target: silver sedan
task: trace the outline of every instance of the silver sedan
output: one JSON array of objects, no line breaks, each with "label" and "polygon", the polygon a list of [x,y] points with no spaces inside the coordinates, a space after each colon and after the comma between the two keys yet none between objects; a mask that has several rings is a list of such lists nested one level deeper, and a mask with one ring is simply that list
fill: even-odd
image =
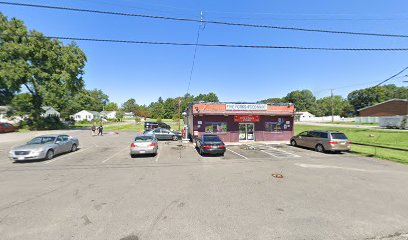
[{"label": "silver sedan", "polygon": [[25,144],[14,148],[10,150],[9,155],[10,160],[15,161],[35,160],[44,159],[50,160],[56,155],[68,152],[72,152],[76,151],[79,145],[78,139],[74,137],[66,135],[46,135],[40,136],[34,138]]}]

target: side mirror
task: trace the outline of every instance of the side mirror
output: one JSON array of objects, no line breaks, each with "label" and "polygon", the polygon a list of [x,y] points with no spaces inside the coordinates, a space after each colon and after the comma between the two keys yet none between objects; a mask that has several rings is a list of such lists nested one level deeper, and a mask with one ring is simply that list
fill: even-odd
[{"label": "side mirror", "polygon": [[60,141],[56,141],[56,144],[60,144],[62,142]]}]

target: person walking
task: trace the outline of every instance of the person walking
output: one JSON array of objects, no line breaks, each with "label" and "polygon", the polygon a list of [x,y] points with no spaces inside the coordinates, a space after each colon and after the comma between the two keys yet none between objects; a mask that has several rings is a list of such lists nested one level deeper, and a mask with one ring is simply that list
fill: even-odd
[{"label": "person walking", "polygon": [[94,123],[92,127],[91,126],[92,136],[95,136],[96,132],[96,127]]},{"label": "person walking", "polygon": [[99,133],[98,131],[98,135],[104,136],[103,135],[103,125],[101,124],[98,129]]}]

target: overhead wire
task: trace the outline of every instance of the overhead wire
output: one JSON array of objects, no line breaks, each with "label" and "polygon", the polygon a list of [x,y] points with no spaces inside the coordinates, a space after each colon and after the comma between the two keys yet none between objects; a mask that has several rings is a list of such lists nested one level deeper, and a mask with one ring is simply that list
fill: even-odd
[{"label": "overhead wire", "polygon": [[[408,35],[402,34],[392,34],[380,33],[362,32],[344,31],[321,29],[317,29],[294,27],[290,27],[258,24],[229,22],[208,20],[203,20],[202,23],[224,25],[246,27],[263,28],[281,30],[299,31],[308,32],[326,33],[333,34],[357,35],[364,36],[385,37],[404,38],[408,38]],[[57,6],[23,3],[3,1],[0,1],[0,4],[5,5],[9,5],[23,7],[41,8],[46,9],[60,10],[81,12],[114,15],[132,17],[137,17],[155,19],[179,21],[194,22],[198,23],[202,21],[200,19],[186,18],[163,16],[133,13],[119,12],[98,10],[78,8]]]},{"label": "overhead wire", "polygon": [[[218,44],[196,43],[170,42],[148,41],[125,40],[123,39],[110,39],[94,38],[78,37],[56,36],[50,36],[42,35],[41,37],[43,37],[51,39],[55,39],[77,41],[105,42],[112,43],[138,44],[153,45],[162,45],[185,46],[215,47],[236,48],[242,48],[265,49],[280,49],[303,50],[330,51],[349,51],[347,52],[355,51],[359,52],[366,51],[408,51],[408,48],[345,48],[323,47],[313,47],[291,46],[265,45],[256,45],[234,44]],[[27,37],[31,38],[36,37],[40,37],[31,35],[24,36],[12,34],[2,34],[4,35],[20,37]]]}]

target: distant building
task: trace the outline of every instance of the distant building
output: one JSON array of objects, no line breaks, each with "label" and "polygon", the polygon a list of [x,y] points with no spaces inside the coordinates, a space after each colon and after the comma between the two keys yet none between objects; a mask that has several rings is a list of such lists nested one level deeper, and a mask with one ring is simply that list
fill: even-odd
[{"label": "distant building", "polygon": [[124,114],[124,118],[126,119],[135,118],[136,117],[134,113],[132,112],[127,112]]},{"label": "distant building", "polygon": [[359,111],[359,116],[362,117],[373,117],[394,116],[399,116],[408,115],[408,100],[400,99],[392,99],[387,101],[357,110]]},{"label": "distant building", "polygon": [[305,121],[307,119],[315,118],[315,115],[312,114],[308,112],[296,112],[295,115],[295,121]]},{"label": "distant building", "polygon": [[71,118],[75,120],[73,121],[79,121],[86,120],[91,121],[95,119],[99,119],[100,117],[100,113],[96,111],[93,111],[83,110],[73,115],[71,115]]},{"label": "distant building", "polygon": [[58,118],[60,117],[60,113],[52,107],[50,106],[43,106],[42,109],[44,111],[41,115],[41,117],[45,118],[48,117],[58,117]]},{"label": "distant building", "polygon": [[101,113],[100,111],[100,115],[102,118],[109,119],[116,119],[116,115],[117,111],[102,111]]}]

